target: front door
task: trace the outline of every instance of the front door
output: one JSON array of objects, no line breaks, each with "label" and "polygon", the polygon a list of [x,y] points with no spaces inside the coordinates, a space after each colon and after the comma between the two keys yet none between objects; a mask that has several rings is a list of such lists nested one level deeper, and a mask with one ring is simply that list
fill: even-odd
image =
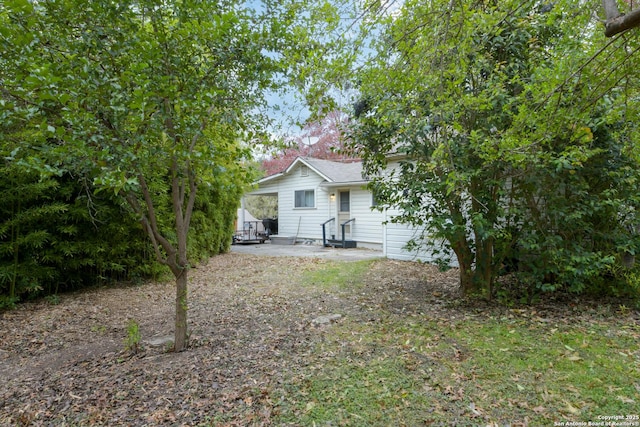
[{"label": "front door", "polygon": [[[338,220],[336,225],[337,227],[338,238],[341,239],[343,238],[342,233],[342,229],[341,224],[346,221],[350,219],[350,190],[341,190],[338,194],[338,204],[337,202],[338,213],[337,218]],[[344,239],[351,239],[351,223],[345,226],[345,234]]]}]

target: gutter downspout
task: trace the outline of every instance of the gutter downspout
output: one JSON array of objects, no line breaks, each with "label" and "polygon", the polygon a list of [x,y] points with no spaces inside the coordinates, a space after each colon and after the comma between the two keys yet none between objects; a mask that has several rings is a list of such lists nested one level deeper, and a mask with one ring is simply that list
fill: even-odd
[{"label": "gutter downspout", "polygon": [[387,232],[388,234],[387,225],[387,209],[386,207],[383,211],[383,217],[382,230],[383,234],[382,238],[383,246],[383,255],[386,259],[387,257]]}]

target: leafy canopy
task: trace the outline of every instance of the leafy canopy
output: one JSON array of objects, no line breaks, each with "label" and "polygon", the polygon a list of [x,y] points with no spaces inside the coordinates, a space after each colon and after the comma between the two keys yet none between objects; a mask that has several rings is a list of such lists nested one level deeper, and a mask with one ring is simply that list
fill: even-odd
[{"label": "leafy canopy", "polygon": [[423,231],[412,246],[436,246],[441,238],[446,241],[460,267],[461,288],[465,293],[481,292],[488,296],[496,295],[496,279],[507,263],[514,263],[530,292],[561,287],[577,290],[612,272],[622,249],[636,251],[637,241],[624,225],[636,224],[638,168],[635,124],[626,115],[638,109],[633,95],[638,89],[631,79],[637,72],[629,69],[635,40],[628,39],[610,43],[607,52],[586,8],[576,11],[570,1],[541,5],[531,2],[428,2],[406,1],[397,12],[378,20],[373,45],[377,53],[355,74],[360,96],[354,107],[355,123],[351,138],[362,156],[382,206],[399,209],[394,221],[410,224]]}]

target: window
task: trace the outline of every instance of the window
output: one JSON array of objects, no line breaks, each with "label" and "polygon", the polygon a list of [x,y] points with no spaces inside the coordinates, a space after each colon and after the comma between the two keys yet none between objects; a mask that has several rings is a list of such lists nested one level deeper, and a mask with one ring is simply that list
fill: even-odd
[{"label": "window", "polygon": [[340,191],[339,194],[340,212],[349,212],[350,210],[350,195],[349,191]]},{"label": "window", "polygon": [[371,194],[371,207],[377,207],[382,204],[379,194],[379,191],[375,189],[372,189]]},{"label": "window", "polygon": [[376,207],[379,205],[379,201],[378,198],[375,193],[372,193],[371,196],[371,207]]},{"label": "window", "polygon": [[315,207],[315,194],[314,190],[299,190],[295,192],[295,197],[294,208],[311,208]]}]

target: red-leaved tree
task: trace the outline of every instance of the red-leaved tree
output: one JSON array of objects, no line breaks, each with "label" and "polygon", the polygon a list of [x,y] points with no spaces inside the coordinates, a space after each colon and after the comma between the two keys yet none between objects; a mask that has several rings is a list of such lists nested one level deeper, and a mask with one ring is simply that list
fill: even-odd
[{"label": "red-leaved tree", "polygon": [[339,110],[328,113],[321,121],[311,123],[306,126],[301,134],[290,138],[288,147],[276,153],[269,159],[263,161],[262,165],[266,175],[272,175],[283,171],[298,157],[309,157],[321,159],[343,161],[354,161],[359,160],[345,146],[342,131],[347,123],[348,116]]}]

